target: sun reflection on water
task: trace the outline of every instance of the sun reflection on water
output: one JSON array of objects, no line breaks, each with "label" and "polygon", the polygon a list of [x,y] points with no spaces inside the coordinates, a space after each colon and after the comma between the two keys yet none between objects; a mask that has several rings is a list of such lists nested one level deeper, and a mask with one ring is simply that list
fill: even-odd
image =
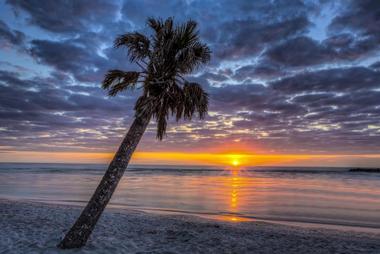
[{"label": "sun reflection on water", "polygon": [[[230,207],[229,211],[230,215],[222,216],[221,217],[222,221],[223,220],[234,222],[250,221],[251,219],[240,217],[236,214],[239,214],[240,207],[241,203],[240,190],[242,186],[244,183],[244,177],[240,176],[241,168],[237,167],[234,167],[230,169],[231,176],[229,177],[227,181],[230,188],[230,194],[229,207]],[[239,165],[239,162],[234,163],[234,161],[232,161],[232,165],[233,164]]]}]

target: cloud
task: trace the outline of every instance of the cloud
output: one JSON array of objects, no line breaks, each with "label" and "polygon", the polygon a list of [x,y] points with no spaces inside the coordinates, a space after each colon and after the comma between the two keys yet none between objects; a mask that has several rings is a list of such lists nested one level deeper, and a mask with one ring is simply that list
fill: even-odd
[{"label": "cloud", "polygon": [[287,66],[293,66],[297,67],[302,66],[306,66],[324,63],[330,61],[335,58],[335,52],[325,46],[320,44],[314,40],[308,37],[303,36],[291,39],[275,47],[268,50],[265,55],[271,60],[275,62],[280,63]]},{"label": "cloud", "polygon": [[349,68],[330,69],[312,72],[308,72],[298,75],[292,77],[284,78],[278,81],[272,82],[273,89],[289,94],[307,92],[332,92],[341,93],[373,89],[378,88],[380,83],[380,72],[377,72],[369,68],[361,67],[353,67]]},{"label": "cloud", "polygon": [[351,34],[338,34],[340,35],[335,35],[328,38],[322,42],[317,41],[305,36],[303,36],[288,40],[277,46],[275,46],[266,51],[264,55],[268,60],[286,67],[304,67],[316,65],[339,63],[345,63],[362,58],[365,56],[369,56],[373,50],[377,47],[378,42],[372,39],[355,39]]},{"label": "cloud", "polygon": [[43,4],[37,0],[30,0],[26,1],[22,0],[7,0],[7,3],[11,5],[16,10],[21,10],[27,12],[29,15],[29,22],[46,30],[58,33],[75,33],[87,31],[89,28],[96,29],[106,22],[109,22],[115,19],[117,15],[118,8],[117,4],[110,1],[96,0],[86,1],[88,0],[69,1],[61,0],[44,2]]},{"label": "cloud", "polygon": [[378,71],[380,70],[380,61],[376,61],[378,62],[373,63],[370,67]]},{"label": "cloud", "polygon": [[[380,85],[379,73],[365,67],[361,68],[339,68],[300,74],[272,82],[267,86],[249,84],[239,85],[227,85],[220,87],[210,88],[212,106],[211,110],[217,112],[213,118],[217,129],[224,130],[219,133],[238,140],[242,142],[264,146],[268,149],[274,149],[278,152],[299,152],[312,151],[316,153],[330,151],[349,152],[379,152],[379,146],[380,134],[374,126],[378,126],[380,111],[380,91],[376,90]],[[364,149],[359,151],[358,146]],[[218,141],[207,141],[214,143]]]},{"label": "cloud", "polygon": [[6,23],[1,20],[0,21],[0,48],[7,47],[17,46],[21,46],[24,44],[25,40],[25,34],[20,31],[16,30],[12,30]]},{"label": "cloud", "polygon": [[222,48],[216,50],[216,56],[222,59],[239,59],[249,57],[264,49],[265,46],[270,43],[275,43],[306,32],[310,23],[306,17],[303,16],[272,23],[264,23],[256,19],[238,20],[231,21],[223,25],[217,41]]},{"label": "cloud", "polygon": [[276,78],[280,76],[285,75],[286,72],[278,65],[269,63],[261,62],[257,63],[259,64],[253,65],[247,65],[237,69],[234,75],[234,79],[239,80],[243,80],[251,78],[262,79],[271,79]]},{"label": "cloud", "polygon": [[9,47],[22,47],[26,50],[1,60],[0,71],[0,142],[17,150],[113,151],[134,117],[133,104],[140,91],[110,98],[98,87],[105,72],[114,68],[133,70],[137,67],[128,63],[125,50],[117,50],[112,47],[112,40],[119,34],[134,30],[146,32],[145,18],[150,16],[161,17],[175,16],[177,22],[191,18],[199,22],[201,37],[213,50],[213,62],[188,78],[202,84],[210,95],[210,115],[203,121],[182,121],[178,123],[170,119],[168,135],[164,142],[155,141],[155,124],[150,125],[139,148],[143,150],[166,150],[170,149],[192,151],[230,146],[248,148],[256,151],[298,153],[379,153],[380,80],[379,63],[377,59],[379,41],[378,6],[375,1],[343,1],[326,29],[321,27],[320,36],[310,34],[310,27],[319,27],[318,19],[322,18],[329,1],[287,1],[283,0],[231,1],[122,1],[53,1],[49,2],[8,0],[7,4],[17,13],[5,22],[0,22],[0,43]]},{"label": "cloud", "polygon": [[358,54],[368,53],[373,51],[379,49],[380,35],[380,21],[379,17],[380,1],[372,0],[354,1],[350,0],[341,14],[339,14],[334,18],[329,26],[330,33],[350,33],[354,34],[357,39],[356,45],[353,46],[353,51],[358,51]]},{"label": "cloud", "polygon": [[[61,146],[68,148],[63,141],[68,142],[75,142],[81,140],[89,133],[96,132],[99,137],[108,133],[111,140],[119,135],[118,132],[113,132],[110,127],[123,126],[124,130],[125,125],[133,114],[132,110],[135,96],[129,97],[122,96],[112,99],[108,98],[100,88],[91,88],[66,84],[55,77],[51,77],[43,79],[22,79],[16,73],[0,71],[0,87],[1,91],[0,96],[0,125],[3,129],[0,133],[0,139],[2,143],[15,145],[23,143],[22,149],[29,149],[45,145],[40,143],[42,138],[48,144],[57,146],[57,150]],[[55,135],[61,136],[63,144],[55,143]],[[92,148],[89,144],[88,149],[104,149],[104,146]],[[85,130],[82,134],[81,130]]]},{"label": "cloud", "polygon": [[359,1],[349,0],[342,13],[338,14],[332,21],[328,28],[332,31],[353,30],[361,35],[367,36],[371,36],[380,37],[380,21],[379,16],[380,2],[375,0],[365,0]]},{"label": "cloud", "polygon": [[58,41],[60,42],[44,40],[33,40],[31,43],[31,47],[30,51],[33,57],[34,57],[41,63],[54,67],[58,70],[70,73],[79,81],[91,81],[95,82],[101,80],[103,73],[98,72],[99,67],[105,65],[106,59],[98,55],[95,50],[91,51],[84,47],[73,43],[70,41]]}]

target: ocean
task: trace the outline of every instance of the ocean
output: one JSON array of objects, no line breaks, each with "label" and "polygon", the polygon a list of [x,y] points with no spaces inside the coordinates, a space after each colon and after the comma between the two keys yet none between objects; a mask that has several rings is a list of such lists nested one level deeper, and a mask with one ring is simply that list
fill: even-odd
[{"label": "ocean", "polygon": [[[374,173],[350,172],[348,168],[316,168],[266,167],[236,168],[161,166],[135,166],[131,165],[126,171],[108,207],[133,209],[151,212],[189,214],[204,216],[233,221],[252,219],[299,223],[313,223],[323,225],[339,225],[380,229],[380,174]],[[77,205],[84,206],[91,196],[107,167],[106,165],[84,164],[29,164],[1,163],[0,168],[0,198],[6,199]]]}]

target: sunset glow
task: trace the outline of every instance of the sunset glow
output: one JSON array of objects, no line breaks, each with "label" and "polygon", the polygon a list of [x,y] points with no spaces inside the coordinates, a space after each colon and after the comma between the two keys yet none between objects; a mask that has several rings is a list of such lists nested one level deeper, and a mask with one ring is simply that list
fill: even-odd
[{"label": "sunset glow", "polygon": [[375,240],[380,228],[380,0],[236,0],[232,1],[174,0],[161,1],[117,0],[74,0],[70,1],[0,0],[0,213],[7,215],[0,222],[0,253],[49,253],[72,249],[76,252],[143,253],[151,252],[191,254],[195,252],[210,253],[326,253],[337,250],[350,254],[380,252],[380,241]]},{"label": "sunset glow", "polygon": [[[132,164],[198,164],[240,167],[266,165],[350,166],[378,167],[380,152],[379,98],[380,64],[377,54],[379,42],[377,19],[370,25],[372,9],[353,1],[324,1],[318,7],[297,1],[289,7],[271,1],[240,3],[233,1],[221,5],[218,1],[205,2],[183,1],[174,5],[156,5],[155,2],[132,1],[134,8],[147,12],[140,15],[126,13],[130,4],[110,2],[91,5],[95,12],[83,2],[77,3],[81,7],[77,8],[65,2],[55,4],[57,9],[68,10],[75,9],[68,25],[61,13],[51,13],[48,5],[40,2],[34,9],[33,4],[20,4],[16,1],[6,1],[0,5],[6,18],[0,20],[4,35],[0,40],[0,87],[0,108],[3,115],[0,122],[0,161],[33,162],[108,163],[131,125],[135,116],[134,106],[142,90],[129,90],[110,98],[100,85],[108,69],[135,70],[137,64],[127,64],[128,52],[113,48],[113,39],[120,34],[136,31],[143,34],[148,31],[145,17],[174,17],[178,23],[191,19],[198,23],[201,41],[208,45],[212,53],[211,62],[184,76],[186,80],[198,82],[209,95],[208,113],[203,120],[196,119],[175,121],[175,117],[168,117],[167,134],[161,142],[156,139],[157,123],[153,118],[138,146]],[[188,11],[179,17],[177,8]],[[202,13],[214,10],[212,18]]]},{"label": "sunset glow", "polygon": [[233,159],[235,160],[232,160],[231,164],[234,166],[238,166],[240,164],[238,160],[237,159]]},{"label": "sunset glow", "polygon": [[[319,155],[297,154],[245,154],[205,153],[190,153],[168,152],[136,152],[132,158],[131,164],[148,164],[153,165],[157,164],[164,165],[204,165],[230,167],[237,168],[255,166],[278,166],[283,165],[306,166],[344,166],[351,165],[362,166],[360,165],[371,166],[377,165],[380,161],[380,155],[374,154],[352,155]],[[38,152],[18,151],[0,152],[0,161],[7,162],[34,162],[39,163],[43,162],[72,163],[93,163],[106,164],[112,159],[113,153],[95,153],[63,152]]]}]

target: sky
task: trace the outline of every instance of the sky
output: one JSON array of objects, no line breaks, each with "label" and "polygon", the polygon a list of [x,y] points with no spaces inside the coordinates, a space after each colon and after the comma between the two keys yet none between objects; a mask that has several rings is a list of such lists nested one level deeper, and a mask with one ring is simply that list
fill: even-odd
[{"label": "sky", "polygon": [[110,69],[135,70],[136,66],[128,62],[127,51],[112,47],[114,37],[127,32],[137,31],[147,33],[146,17],[173,17],[177,23],[192,19],[198,22],[201,39],[212,49],[212,62],[186,77],[203,85],[210,97],[209,113],[205,120],[169,122],[167,135],[162,142],[155,139],[155,122],[150,124],[133,159],[133,163],[152,164],[227,164],[237,160],[245,165],[380,166],[380,1],[274,0],[236,1],[180,0],[155,1],[139,0],[128,1],[90,0],[63,1],[17,0],[0,0],[0,161],[33,162],[73,162],[100,163],[109,161],[134,118],[133,106],[140,92],[127,92],[110,99],[100,86],[103,76]]}]

